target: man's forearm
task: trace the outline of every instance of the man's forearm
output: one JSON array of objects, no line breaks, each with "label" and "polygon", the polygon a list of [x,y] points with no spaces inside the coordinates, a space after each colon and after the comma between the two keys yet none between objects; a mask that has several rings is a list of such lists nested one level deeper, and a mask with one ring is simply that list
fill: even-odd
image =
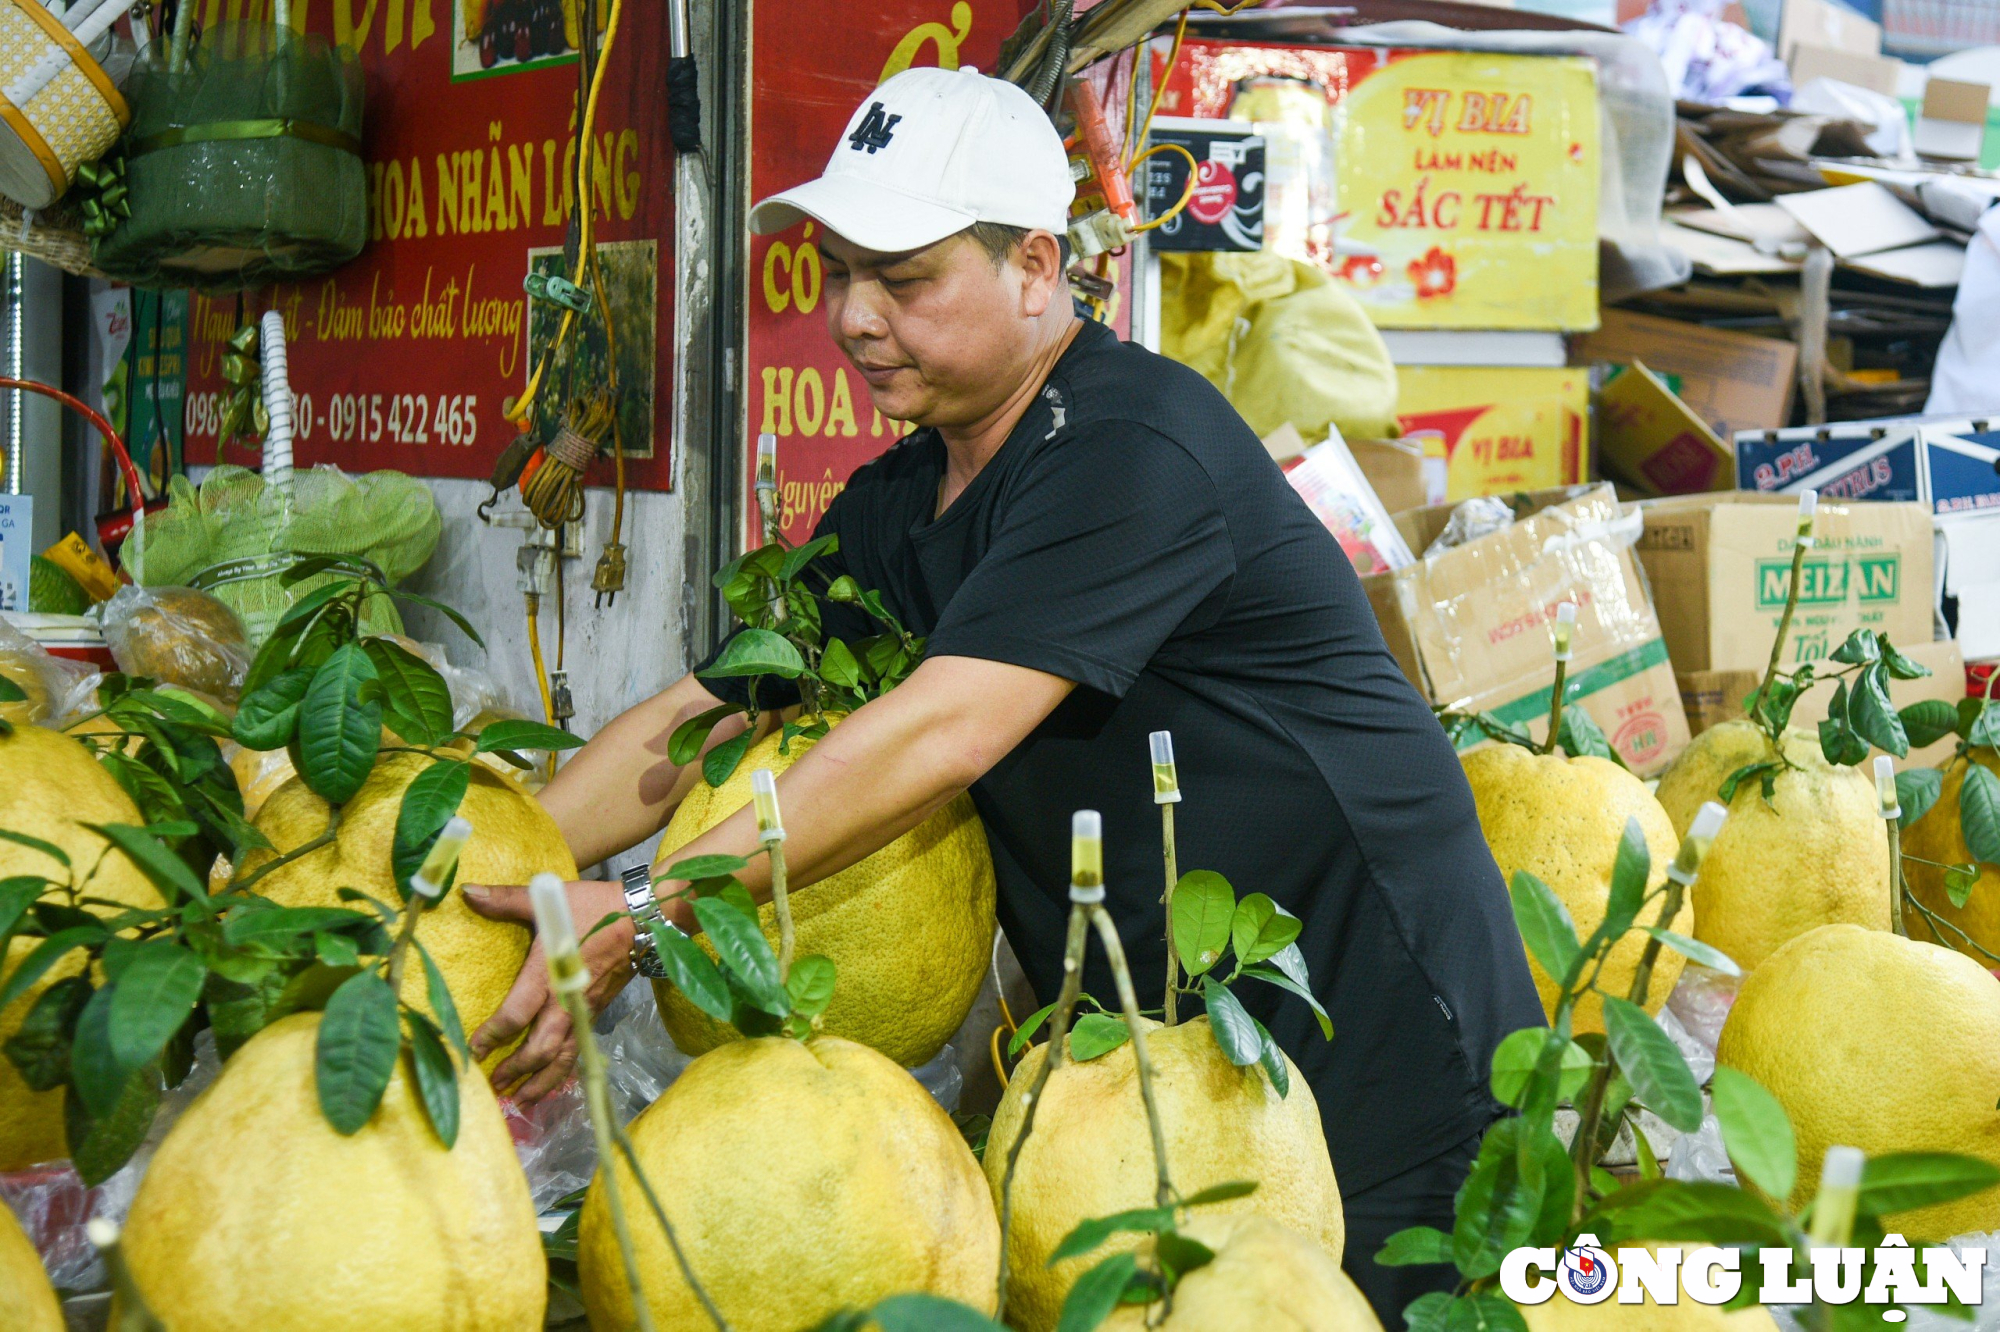
[{"label": "man's forearm", "polygon": [[[961,792],[1030,733],[1071,688],[1070,683],[1034,671],[946,657],[925,664],[908,682],[856,712],[821,740],[778,778],[789,880],[795,890],[852,865],[919,824]],[[758,848],[754,811],[747,806],[674,854],[674,859],[714,853],[750,857]],[[758,857],[739,876],[760,902],[770,896],[767,862]],[[685,925],[692,915],[683,906],[669,913]],[[683,886],[667,882],[664,893]]]},{"label": "man's forearm", "polygon": [[[683,766],[672,763],[667,753],[670,736],[684,721],[720,703],[691,675],[665,691],[617,716],[568,759],[538,798],[562,831],[579,866],[591,865],[628,849],[659,830],[700,775],[699,762]],[[742,732],[742,718],[728,718],[708,738],[711,746]]]}]

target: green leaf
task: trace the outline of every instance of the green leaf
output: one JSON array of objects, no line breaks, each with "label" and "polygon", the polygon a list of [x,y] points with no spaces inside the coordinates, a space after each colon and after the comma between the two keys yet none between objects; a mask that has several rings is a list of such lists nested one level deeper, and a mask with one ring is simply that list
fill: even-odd
[{"label": "green leaf", "polygon": [[48,887],[55,886],[53,881],[34,875],[18,875],[0,879],[0,971],[4,971],[4,960],[10,935],[23,914]]},{"label": "green leaf", "polygon": [[1857,677],[1850,701],[1849,718],[1854,730],[1867,741],[1896,757],[1906,757],[1910,747],[1909,737],[1888,693],[1886,667],[1879,661],[1863,668]]},{"label": "green leaf", "polygon": [[1520,1310],[1496,1290],[1482,1290],[1465,1295],[1453,1302],[1446,1313],[1446,1332],[1528,1332],[1526,1321]]},{"label": "green leaf", "polygon": [[732,636],[709,669],[696,673],[702,678],[727,678],[772,675],[786,679],[795,679],[805,670],[805,663],[797,648],[780,634],[767,629],[745,627]]},{"label": "green leaf", "polygon": [[1433,1291],[1420,1296],[1408,1305],[1403,1312],[1407,1332],[1445,1332],[1454,1306],[1459,1302],[1453,1295],[1442,1291]]},{"label": "green leaf", "polygon": [[203,1008],[215,1037],[218,1052],[225,1061],[268,1023],[272,1007],[290,979],[284,970],[273,963],[259,972],[234,979],[212,971],[204,981]]},{"label": "green leaf", "polygon": [[1007,1052],[1010,1057],[1018,1056],[1027,1045],[1035,1032],[1042,1026],[1053,1013],[1058,1005],[1054,1003],[1050,1003],[1032,1014],[1020,1024],[1008,1043]]},{"label": "green leaf", "polygon": [[1718,789],[1718,798],[1726,805],[1732,804],[1739,789],[1744,783],[1772,776],[1782,768],[1780,764],[1769,762],[1759,762],[1737,768],[1728,775]]},{"label": "green leaf", "polygon": [[1250,1020],[1260,1039],[1259,1062],[1282,1099],[1289,1096],[1290,1080],[1290,1067],[1281,1049],[1266,1027],[1252,1015]]},{"label": "green leaf", "polygon": [[862,680],[860,664],[853,653],[841,639],[835,638],[829,641],[821,657],[819,674],[826,682],[848,689],[858,688]]},{"label": "green leaf", "polygon": [[1832,660],[1845,664],[1860,665],[1877,661],[1881,656],[1875,632],[1864,628],[1857,628],[1830,655]]},{"label": "green leaf", "polygon": [[1107,1258],[1081,1275],[1066,1296],[1055,1332],[1094,1332],[1116,1308],[1127,1286],[1137,1271],[1136,1257],[1130,1253],[1120,1253]]},{"label": "green leaf", "polygon": [[837,976],[836,965],[830,958],[813,954],[795,958],[786,983],[793,1015],[805,1019],[810,1019],[824,1012],[835,992]]},{"label": "green leaf", "polygon": [[401,1044],[397,999],[385,980],[370,969],[353,973],[328,997],[316,1041],[316,1080],[318,1100],[324,1116],[336,1132],[348,1137],[365,1126],[379,1105],[393,1075]]},{"label": "green leaf", "polygon": [[777,577],[780,582],[789,582],[797,578],[813,560],[824,554],[835,553],[838,549],[838,538],[835,533],[816,537],[787,553],[779,569]]},{"label": "green leaf", "polygon": [[372,768],[377,753],[381,727],[381,704],[369,698],[365,687],[376,683],[375,667],[358,645],[350,642],[337,649],[315,673],[300,704],[298,738],[300,757],[299,774],[306,785],[330,803],[341,805],[353,797]]},{"label": "green leaf", "polygon": [[1687,1133],[1699,1129],[1703,1110],[1700,1089],[1678,1049],[1662,1029],[1638,1006],[1614,996],[1603,996],[1604,1025],[1611,1052],[1641,1101],[1665,1122]]},{"label": "green leaf", "polygon": [[460,1125],[460,1098],[457,1071],[434,1026],[419,1014],[413,1014],[410,1025],[410,1061],[420,1099],[437,1138],[448,1151],[455,1145]]},{"label": "green leaf", "polygon": [[1900,710],[1898,714],[1907,736],[1909,746],[1914,749],[1924,748],[1954,733],[1957,726],[1957,710],[1953,704],[1939,699],[1926,699],[1912,704]]},{"label": "green leaf", "polygon": [[382,684],[385,724],[403,739],[417,745],[437,745],[453,732],[453,705],[448,686],[437,670],[428,662],[387,638],[368,638],[361,643]]},{"label": "green leaf", "polygon": [[1262,1055],[1263,1041],[1255,1022],[1237,999],[1213,976],[1205,976],[1202,988],[1212,1031],[1218,1046],[1230,1061],[1240,1067],[1258,1063]]},{"label": "green leaf", "polygon": [[427,999],[442,1033],[461,1060],[471,1062],[471,1056],[461,1018],[444,977],[425,945],[413,935],[410,942],[421,961],[425,974]]},{"label": "green leaf", "polygon": [[1206,1246],[1174,1230],[1159,1231],[1154,1244],[1154,1256],[1164,1275],[1169,1281],[1173,1281],[1214,1261],[1216,1254]]},{"label": "green leaf", "polygon": [[33,1091],[49,1092],[63,1085],[68,1078],[72,1035],[83,1010],[95,993],[87,976],[71,976],[50,984],[37,998],[17,1030],[4,1042],[5,1055],[18,1071],[23,1082]]},{"label": "green leaf", "polygon": [[153,1060],[186,1021],[200,996],[207,969],[194,954],[163,938],[140,944],[120,972],[108,1013],[111,1050],[124,1068],[133,1069]]},{"label": "green leaf", "polygon": [[1796,1178],[1796,1141],[1788,1117],[1778,1100],[1754,1078],[1726,1065],[1716,1067],[1711,1087],[1714,1111],[1720,1123],[1726,1149],[1737,1170],[1767,1196],[1782,1201],[1790,1197]]},{"label": "green leaf", "polygon": [[395,887],[406,902],[411,892],[410,879],[418,871],[446,825],[457,812],[469,788],[471,764],[467,762],[440,759],[425,766],[406,787],[399,803],[391,850],[391,863]]},{"label": "green leaf", "polygon": [[79,926],[57,931],[39,942],[8,974],[4,985],[0,985],[0,1010],[4,1010],[23,994],[68,952],[103,941],[108,933],[100,926]]},{"label": "green leaf", "polygon": [[1890,675],[1897,679],[1909,680],[1931,676],[1933,672],[1928,668],[1907,657],[1895,648],[1886,636],[1878,633],[1877,637],[1883,661]]},{"label": "green leaf", "polygon": [[841,603],[858,602],[860,598],[860,587],[852,576],[843,574],[832,581],[824,595],[828,600]]},{"label": "green leaf", "polygon": [[669,740],[668,757],[672,764],[683,767],[693,762],[699,755],[714,727],[727,717],[741,713],[742,709],[734,704],[724,703],[695,715],[676,727]]},{"label": "green leaf", "polygon": [[1064,1261],[1086,1255],[1097,1249],[1114,1235],[1122,1233],[1150,1233],[1172,1227],[1175,1220],[1175,1208],[1169,1206],[1126,1210],[1102,1217],[1084,1220],[1075,1226],[1050,1254],[1045,1265],[1052,1267]]},{"label": "green leaf", "polygon": [[1231,921],[1231,944],[1239,966],[1248,966],[1265,960],[1293,942],[1302,931],[1302,921],[1281,909],[1267,894],[1251,893],[1237,905]]},{"label": "green leaf", "polygon": [[1948,1153],[1908,1152],[1871,1157],[1864,1164],[1858,1210],[1867,1216],[1880,1217],[1963,1198],[2000,1184],[2000,1167],[1981,1159]]},{"label": "green leaf", "polygon": [[718,1021],[729,1022],[733,999],[722,975],[713,962],[690,937],[670,923],[649,924],[658,956],[668,980],[700,1010]]},{"label": "green leaf", "polygon": [[0,839],[34,850],[53,859],[65,869],[72,868],[71,860],[65,851],[54,844],[32,836],[0,827]]},{"label": "green leaf", "polygon": [[244,698],[232,725],[232,735],[246,749],[265,751],[283,748],[292,738],[296,728],[300,706],[314,673],[312,668],[299,667],[282,672],[261,688]]},{"label": "green leaf", "polygon": [[[1530,1126],[1524,1118],[1499,1120],[1485,1135],[1475,1164],[1458,1196],[1452,1254],[1463,1275],[1477,1279],[1497,1272],[1503,1255],[1527,1242],[1540,1218],[1550,1182],[1539,1140],[1523,1138]],[[1531,1141],[1537,1150],[1523,1152],[1523,1141]],[[1559,1178],[1569,1173],[1559,1168],[1553,1172]]]},{"label": "green leaf", "polygon": [[170,904],[185,898],[202,898],[207,897],[206,886],[185,861],[170,851],[147,830],[120,824],[83,824],[117,847],[155,885]]},{"label": "green leaf", "polygon": [[1960,733],[1972,746],[2000,747],[2000,706],[1996,706],[1990,697],[1964,699],[1959,703]]},{"label": "green leaf", "polygon": [[1944,775],[1940,770],[1927,768],[1907,770],[1896,774],[1895,781],[1899,805],[1902,811],[1900,823],[1906,828],[1915,822],[1931,809],[1940,796]]},{"label": "green leaf", "polygon": [[1234,891],[1226,879],[1215,871],[1195,870],[1181,876],[1173,891],[1171,912],[1173,943],[1184,969],[1190,977],[1200,976],[1216,964],[1230,939],[1232,922],[1236,906]]},{"label": "green leaf", "polygon": [[964,1304],[935,1295],[914,1292],[892,1296],[878,1303],[871,1312],[872,1320],[880,1332],[1004,1332],[998,1323]]},{"label": "green leaf", "polygon": [[1395,1232],[1388,1237],[1374,1259],[1377,1264],[1385,1266],[1432,1265],[1453,1262],[1452,1237],[1431,1226],[1418,1226]]},{"label": "green leaf", "polygon": [[1224,1181],[1208,1187],[1184,1199],[1183,1205],[1191,1208],[1231,1201],[1254,1194],[1259,1188],[1258,1182],[1250,1180]]},{"label": "green leaf", "polygon": [[1646,933],[1690,960],[1732,976],[1741,976],[1741,967],[1724,953],[1710,945],[1662,927],[1648,927]]},{"label": "green leaf", "polygon": [[725,967],[740,981],[751,1005],[772,1016],[781,1018],[790,1015],[789,997],[779,981],[777,957],[759,927],[758,917],[719,897],[700,898],[693,903],[696,917]]},{"label": "green leaf", "polygon": [[716,745],[703,758],[703,777],[712,788],[720,787],[734,773],[754,739],[752,730],[746,729],[737,735]]},{"label": "green leaf", "polygon": [[2000,777],[1982,766],[1970,764],[1960,792],[1959,802],[1961,826],[1968,851],[1977,861],[2000,864]]},{"label": "green leaf", "polygon": [[[1492,1060],[1491,1084],[1495,1097],[1503,1103],[1518,1108],[1525,1103],[1532,1079],[1549,1043],[1560,1039],[1549,1028],[1531,1027],[1512,1031],[1495,1049]],[[1589,1052],[1574,1041],[1566,1041],[1561,1052],[1557,1100],[1571,1098],[1587,1081],[1594,1064]]]},{"label": "green leaf", "polygon": [[[1329,1015],[1308,987],[1289,975],[1272,967],[1258,966],[1245,968],[1240,975],[1273,985],[1304,1000],[1312,1009],[1319,1024],[1325,1039],[1332,1040],[1333,1028]],[[1273,962],[1284,956],[1286,952],[1282,951],[1273,957]]]},{"label": "green leaf", "polygon": [[585,744],[584,738],[559,728],[523,719],[503,719],[491,723],[480,731],[475,746],[475,753],[529,750],[539,751],[566,750]]},{"label": "green leaf", "polygon": [[1510,885],[1514,917],[1527,948],[1549,977],[1560,982],[1566,978],[1582,956],[1574,925],[1566,907],[1546,883],[1526,870],[1516,870]]},{"label": "green leaf", "polygon": [[149,1067],[126,1078],[115,1101],[104,1115],[92,1115],[81,1096],[64,1096],[65,1135],[74,1166],[88,1188],[102,1183],[126,1164],[145,1138],[157,1112],[161,1097],[161,1080],[157,1069]]},{"label": "green leaf", "polygon": [[71,1038],[70,1081],[76,1096],[92,1116],[100,1117],[113,1113],[134,1070],[119,1061],[112,1044],[110,1015],[117,988],[115,984],[97,990],[80,1010]]},{"label": "green leaf", "polygon": [[1579,1229],[1597,1234],[1612,1249],[1623,1242],[1697,1240],[1707,1244],[1791,1247],[1786,1221],[1766,1203],[1744,1189],[1729,1184],[1659,1180],[1632,1185],[1609,1196],[1579,1224]]},{"label": "green leaf", "polygon": [[1092,1013],[1079,1018],[1070,1031],[1068,1045],[1070,1058],[1078,1063],[1087,1062],[1117,1049],[1130,1039],[1129,1029],[1122,1018],[1102,1013]]},{"label": "green leaf", "polygon": [[26,694],[14,680],[4,675],[0,675],[0,703],[11,703],[24,702],[28,699]]},{"label": "green leaf", "polygon": [[369,922],[371,918],[346,908],[312,907],[250,906],[246,904],[230,911],[223,919],[223,939],[228,945],[239,946],[256,943],[282,947],[319,931],[349,929]]},{"label": "green leaf", "polygon": [[1980,877],[1976,866],[1956,865],[1945,868],[1944,884],[1948,898],[1955,908],[1964,908],[1972,889],[1977,885]]},{"label": "green leaf", "polygon": [[1651,858],[1644,831],[1636,817],[1628,818],[1621,835],[1609,881],[1606,914],[1586,951],[1595,952],[1595,947],[1606,941],[1614,942],[1625,934],[1636,918],[1646,896],[1651,870]]},{"label": "green leaf", "polygon": [[748,859],[732,855],[711,854],[691,857],[674,862],[664,871],[654,875],[654,883],[672,880],[681,880],[693,882],[736,874],[748,866]]},{"label": "green leaf", "polygon": [[472,624],[457,610],[436,600],[401,589],[391,589],[391,595],[398,600],[424,606],[443,614],[474,644],[484,650],[486,645]]},{"label": "green leaf", "polygon": [[1566,704],[1562,711],[1559,725],[1558,746],[1571,757],[1597,757],[1625,766],[1622,758],[1610,744],[1595,720],[1580,704]]}]

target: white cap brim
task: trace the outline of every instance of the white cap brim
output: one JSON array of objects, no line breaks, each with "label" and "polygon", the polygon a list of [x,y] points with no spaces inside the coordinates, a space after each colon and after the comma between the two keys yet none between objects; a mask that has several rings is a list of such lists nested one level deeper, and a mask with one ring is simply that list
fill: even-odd
[{"label": "white cap brim", "polygon": [[783,231],[808,216],[855,245],[879,253],[902,253],[924,248],[968,228],[978,220],[974,214],[915,197],[882,184],[840,174],[829,173],[756,203],[749,216],[750,231],[761,236]]}]

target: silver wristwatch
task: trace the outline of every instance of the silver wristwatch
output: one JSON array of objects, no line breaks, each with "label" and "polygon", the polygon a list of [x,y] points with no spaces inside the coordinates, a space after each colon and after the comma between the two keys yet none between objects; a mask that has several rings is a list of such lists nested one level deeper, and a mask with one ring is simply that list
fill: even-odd
[{"label": "silver wristwatch", "polygon": [[622,872],[623,894],[634,923],[634,935],[630,952],[631,965],[639,976],[651,979],[663,978],[666,973],[659,960],[656,942],[648,925],[666,924],[656,901],[650,867],[642,864],[628,868]]}]

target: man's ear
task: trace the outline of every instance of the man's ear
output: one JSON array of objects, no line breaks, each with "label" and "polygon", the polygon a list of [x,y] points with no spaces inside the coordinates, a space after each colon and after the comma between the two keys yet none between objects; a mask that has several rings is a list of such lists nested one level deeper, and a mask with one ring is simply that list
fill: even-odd
[{"label": "man's ear", "polygon": [[1047,230],[1029,231],[1019,246],[1018,259],[1023,271],[1023,313],[1032,319],[1043,315],[1058,298],[1068,301],[1067,282],[1062,263],[1061,248],[1055,236]]}]

